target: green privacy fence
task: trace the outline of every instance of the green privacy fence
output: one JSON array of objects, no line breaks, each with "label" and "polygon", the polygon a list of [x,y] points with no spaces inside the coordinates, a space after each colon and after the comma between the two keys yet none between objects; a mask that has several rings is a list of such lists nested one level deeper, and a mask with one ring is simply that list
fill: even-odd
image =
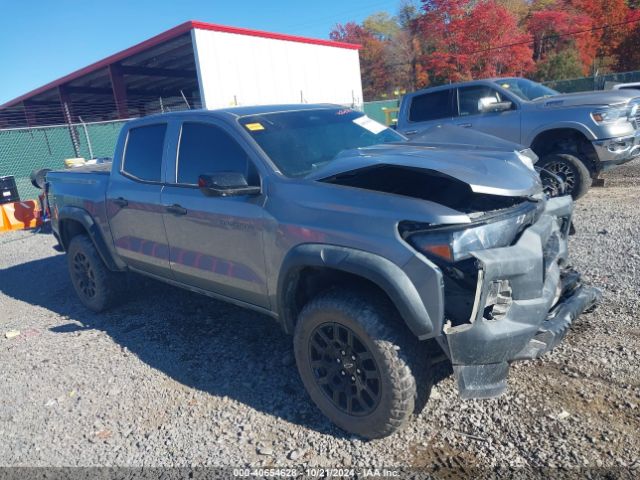
[{"label": "green privacy fence", "polygon": [[0,176],[11,175],[15,177],[21,199],[35,198],[39,192],[30,183],[29,176],[33,170],[43,168],[59,169],[64,167],[64,160],[68,158],[81,157],[86,158],[111,157],[119,133],[124,121],[108,122],[0,130]]},{"label": "green privacy fence", "polygon": [[544,84],[562,93],[570,93],[583,91],[602,90],[608,88],[614,84],[621,83],[640,82],[640,71],[634,71],[630,72],[614,73],[590,77],[586,77],[573,79],[544,82]]},{"label": "green privacy fence", "polygon": [[[385,109],[394,109],[398,108],[399,104],[399,99],[395,99],[393,100],[387,100],[368,102],[364,103],[364,111],[366,115],[375,120],[383,124],[387,124],[385,112]],[[397,118],[397,114],[392,112],[391,117],[392,120]]]}]

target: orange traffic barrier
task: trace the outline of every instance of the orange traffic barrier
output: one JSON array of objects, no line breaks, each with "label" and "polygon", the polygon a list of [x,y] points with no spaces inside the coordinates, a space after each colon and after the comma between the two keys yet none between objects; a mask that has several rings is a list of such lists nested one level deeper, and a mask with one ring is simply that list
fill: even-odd
[{"label": "orange traffic barrier", "polygon": [[[8,203],[0,205],[4,219],[3,222],[4,227],[4,231],[10,230],[19,230],[33,228],[41,224],[41,217],[38,202],[34,200],[25,200],[27,201]],[[0,231],[3,231],[1,227]]]},{"label": "orange traffic barrier", "polygon": [[0,233],[10,230],[10,226],[3,209],[2,209],[0,204]]}]

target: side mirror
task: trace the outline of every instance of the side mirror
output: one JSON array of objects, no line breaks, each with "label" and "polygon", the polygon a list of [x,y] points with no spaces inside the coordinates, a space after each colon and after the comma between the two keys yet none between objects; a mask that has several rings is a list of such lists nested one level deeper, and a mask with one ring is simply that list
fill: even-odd
[{"label": "side mirror", "polygon": [[198,180],[198,187],[205,196],[218,196],[220,197],[246,195],[255,195],[261,192],[260,186],[249,186],[246,177],[241,172],[220,172],[213,174],[200,174]]},{"label": "side mirror", "polygon": [[478,100],[478,111],[482,113],[497,112],[507,111],[512,109],[513,105],[512,101],[506,101],[500,102],[494,97],[483,97]]}]

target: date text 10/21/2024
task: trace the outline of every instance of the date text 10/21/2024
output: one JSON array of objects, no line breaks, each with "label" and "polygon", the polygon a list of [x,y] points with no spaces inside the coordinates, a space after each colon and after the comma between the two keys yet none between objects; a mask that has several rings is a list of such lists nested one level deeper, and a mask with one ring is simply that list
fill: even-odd
[{"label": "date text 10/21/2024", "polygon": [[364,468],[360,469],[348,468],[319,468],[307,468],[300,470],[293,468],[267,468],[245,469],[233,469],[233,477],[279,477],[283,478],[288,477],[296,478],[301,476],[309,478],[391,478],[400,476],[400,471],[386,468]]}]

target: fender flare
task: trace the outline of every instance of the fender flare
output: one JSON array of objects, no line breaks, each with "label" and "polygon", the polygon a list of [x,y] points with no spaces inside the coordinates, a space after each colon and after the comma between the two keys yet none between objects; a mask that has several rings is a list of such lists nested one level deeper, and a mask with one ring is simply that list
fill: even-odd
[{"label": "fender flare", "polygon": [[[442,323],[442,319],[432,319],[419,291],[404,270],[384,257],[360,250],[337,246],[317,244],[304,244],[293,248],[286,256],[282,264],[278,279],[277,306],[278,316],[288,334],[292,332],[295,324],[294,312],[292,308],[294,288],[297,283],[299,272],[306,267],[328,268],[356,275],[374,283],[386,293],[413,334],[420,339],[430,338],[438,335],[438,327]],[[441,312],[442,304],[435,306],[434,311]]]},{"label": "fender flare", "polygon": [[58,227],[61,243],[66,250],[67,239],[63,238],[63,225],[66,220],[72,220],[78,222],[83,226],[102,259],[109,270],[116,271],[121,271],[126,270],[126,265],[116,257],[114,253],[105,240],[101,231],[92,216],[85,210],[79,207],[71,206],[64,206],[59,210],[58,217]]},{"label": "fender flare", "polygon": [[545,124],[530,132],[527,139],[524,143],[527,146],[531,147],[533,143],[538,137],[540,135],[547,132],[555,130],[574,130],[580,133],[589,141],[593,141],[597,139],[597,136],[591,130],[581,123],[565,121],[551,124]]}]

